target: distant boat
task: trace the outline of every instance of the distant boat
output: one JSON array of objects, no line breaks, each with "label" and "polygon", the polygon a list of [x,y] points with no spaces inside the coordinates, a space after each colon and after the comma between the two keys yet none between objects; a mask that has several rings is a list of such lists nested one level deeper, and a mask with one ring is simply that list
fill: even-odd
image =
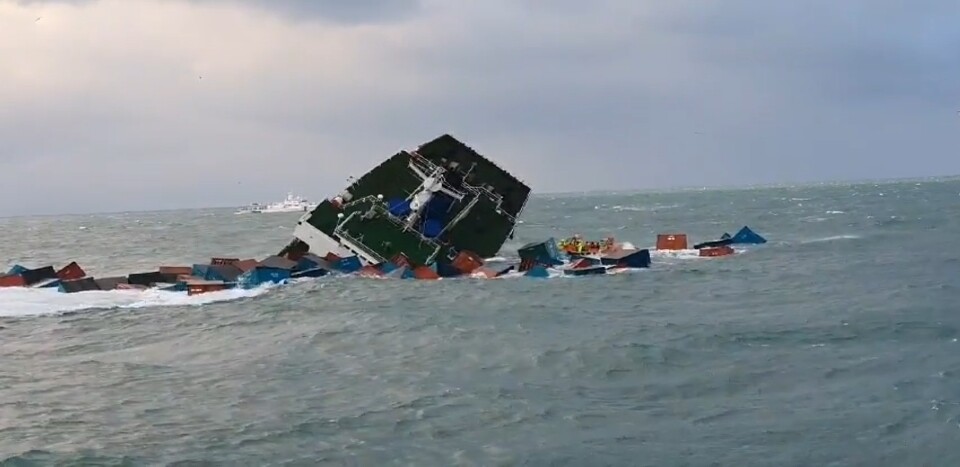
[{"label": "distant boat", "polygon": [[289,192],[285,200],[268,204],[253,203],[250,205],[242,207],[235,214],[246,214],[250,213],[254,214],[269,213],[296,212],[307,212],[317,207],[319,203],[314,203],[298,195],[294,195]]}]

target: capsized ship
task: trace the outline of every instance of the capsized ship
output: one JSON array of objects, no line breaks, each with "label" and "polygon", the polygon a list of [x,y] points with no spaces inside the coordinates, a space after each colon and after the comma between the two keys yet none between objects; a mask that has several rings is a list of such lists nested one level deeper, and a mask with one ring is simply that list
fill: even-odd
[{"label": "capsized ship", "polygon": [[483,258],[494,256],[511,236],[530,196],[530,186],[447,133],[411,150],[402,150],[354,181],[336,196],[325,200],[299,220],[293,232],[295,239],[278,254],[296,260],[308,253],[320,256],[332,254],[341,257],[357,256],[365,265],[378,265],[388,262],[416,267],[453,262],[461,252],[469,252]]}]

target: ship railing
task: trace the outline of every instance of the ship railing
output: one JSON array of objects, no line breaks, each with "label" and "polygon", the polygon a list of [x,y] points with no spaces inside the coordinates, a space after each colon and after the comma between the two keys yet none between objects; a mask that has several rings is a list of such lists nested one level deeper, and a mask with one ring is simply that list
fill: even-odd
[{"label": "ship railing", "polygon": [[[501,215],[505,217],[512,223],[516,223],[516,217],[504,211],[501,207],[503,200],[503,196],[495,191],[490,187],[485,186],[481,187],[470,184],[464,180],[460,185],[461,189],[471,194],[475,197],[485,195],[489,197],[496,205],[497,209]],[[411,157],[412,161],[417,161],[429,167],[440,167],[425,158],[415,151],[406,151]],[[508,175],[513,176],[494,163],[488,160],[495,167]],[[467,208],[460,212],[464,214],[470,210]],[[447,226],[451,226],[456,222],[452,221]],[[456,221],[463,217],[459,215]],[[475,202],[472,202],[470,205],[471,208]],[[457,189],[452,191],[457,192]]]},{"label": "ship railing", "polygon": [[353,200],[343,205],[345,207],[351,206],[351,205],[359,203],[369,202],[376,201],[380,200],[374,195],[368,195],[361,198]]},{"label": "ship railing", "polygon": [[349,234],[343,231],[336,233],[340,238],[349,242],[351,246],[362,251],[367,256],[374,259],[378,263],[384,263],[386,260],[381,256],[372,250],[364,246],[364,244],[359,240],[353,237]]},{"label": "ship railing", "polygon": [[488,195],[493,201],[497,201],[502,200],[502,195],[485,186],[481,187],[471,185],[464,181],[463,185],[478,195],[484,193]]},{"label": "ship railing", "polygon": [[431,172],[438,169],[445,170],[444,168],[438,165],[427,159],[415,151],[405,151],[411,158],[411,162],[415,162],[427,168],[425,172]]},{"label": "ship railing", "polygon": [[[439,243],[435,240],[426,237],[420,232],[415,229],[408,228],[403,220],[393,216],[383,204],[375,202],[372,206],[375,212],[379,215],[395,225],[399,230],[410,232],[415,235],[420,242],[435,248],[439,248]],[[382,261],[382,257],[366,247],[359,241],[346,232],[343,228],[354,216],[363,215],[360,211],[354,211],[341,221],[334,230],[335,234],[356,245],[366,253],[372,257]]]},{"label": "ship railing", "polygon": [[470,184],[465,181],[464,180],[461,184],[461,185],[464,190],[469,192],[476,196],[480,196],[482,194],[482,190],[479,188]]},{"label": "ship railing", "polygon": [[[375,206],[375,208],[378,212],[401,230],[415,235],[420,244],[426,244],[429,248],[434,248],[434,252],[427,258],[427,264],[431,263],[438,253],[442,246],[437,240],[426,237],[418,230],[409,228],[403,220],[391,215],[385,207],[379,206]],[[447,224],[441,232],[436,236],[438,237],[445,231],[450,224]]]},{"label": "ship railing", "polygon": [[349,242],[354,247],[360,250],[368,256],[374,259],[378,262],[385,262],[384,258],[364,245],[360,240],[355,237],[343,228],[353,217],[359,214],[359,211],[355,211],[348,216],[341,222],[336,227],[334,230],[335,235]]},{"label": "ship railing", "polygon": [[401,229],[405,231],[408,231],[416,235],[421,243],[426,243],[432,246],[438,246],[437,241],[426,237],[419,231],[415,229],[409,229],[404,221],[394,216],[383,206],[376,205],[374,209],[383,217],[387,219]]}]

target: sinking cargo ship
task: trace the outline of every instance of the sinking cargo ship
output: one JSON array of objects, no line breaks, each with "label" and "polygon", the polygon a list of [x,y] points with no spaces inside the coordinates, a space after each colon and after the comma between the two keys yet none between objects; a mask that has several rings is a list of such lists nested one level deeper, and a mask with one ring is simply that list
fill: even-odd
[{"label": "sinking cargo ship", "polygon": [[563,275],[603,274],[609,269],[650,267],[649,250],[610,244],[603,251],[585,255],[561,255],[553,239],[528,244],[518,250],[520,264],[485,264],[484,259],[496,255],[513,232],[530,196],[530,186],[448,134],[413,149],[400,151],[303,216],[294,228],[294,239],[277,254],[261,260],[214,256],[209,262],[178,266],[162,266],[157,270],[95,280],[74,262],[58,271],[51,266],[35,269],[16,265],[6,274],[0,274],[0,287],[56,288],[65,293],[122,289],[156,289],[193,295],[234,288],[247,289],[304,278],[316,278],[332,274],[356,274],[362,277],[433,279],[464,276],[483,278],[499,278],[514,270],[530,277],[550,277],[547,269],[566,264]]},{"label": "sinking cargo ship", "polygon": [[322,202],[299,220],[294,229],[294,239],[278,255],[296,260],[309,253],[317,256],[356,257],[365,265],[395,264],[413,267],[451,264],[461,252],[469,252],[482,258],[495,256],[513,232],[530,196],[530,186],[452,136],[445,134],[414,149],[400,151],[357,179],[335,196]]}]

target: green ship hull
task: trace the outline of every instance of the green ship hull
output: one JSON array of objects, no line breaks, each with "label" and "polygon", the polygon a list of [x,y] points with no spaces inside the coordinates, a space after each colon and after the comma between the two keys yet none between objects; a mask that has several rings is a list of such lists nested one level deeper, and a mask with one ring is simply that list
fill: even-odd
[{"label": "green ship hull", "polygon": [[309,252],[321,256],[331,253],[340,257],[355,255],[366,264],[404,261],[416,266],[452,261],[463,250],[485,257],[495,256],[513,232],[530,195],[528,185],[453,137],[445,134],[412,150],[400,151],[353,182],[336,196],[326,200],[301,218],[294,230],[294,240],[279,254],[294,258]]}]

